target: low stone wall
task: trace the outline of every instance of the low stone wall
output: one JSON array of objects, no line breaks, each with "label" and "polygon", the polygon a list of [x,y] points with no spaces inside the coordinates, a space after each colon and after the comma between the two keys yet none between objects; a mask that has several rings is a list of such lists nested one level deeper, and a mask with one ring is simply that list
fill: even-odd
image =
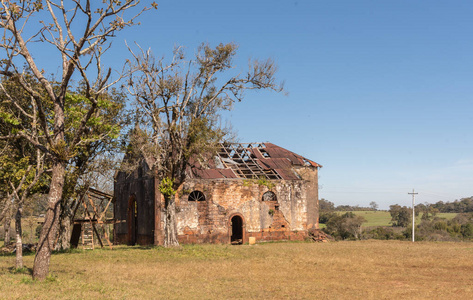
[{"label": "low stone wall", "polygon": [[247,237],[255,237],[256,241],[256,242],[261,241],[280,241],[284,240],[291,241],[304,241],[308,236],[308,235],[307,231],[264,231],[262,232],[251,232],[247,233]]}]

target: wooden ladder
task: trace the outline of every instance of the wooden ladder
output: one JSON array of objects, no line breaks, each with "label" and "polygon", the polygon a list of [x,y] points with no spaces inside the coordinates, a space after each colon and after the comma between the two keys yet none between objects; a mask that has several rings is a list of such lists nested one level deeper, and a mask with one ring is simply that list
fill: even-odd
[{"label": "wooden ladder", "polygon": [[92,224],[87,222],[88,223],[83,223],[82,234],[82,243],[83,249],[88,249],[93,250],[94,248],[94,235],[93,231]]}]

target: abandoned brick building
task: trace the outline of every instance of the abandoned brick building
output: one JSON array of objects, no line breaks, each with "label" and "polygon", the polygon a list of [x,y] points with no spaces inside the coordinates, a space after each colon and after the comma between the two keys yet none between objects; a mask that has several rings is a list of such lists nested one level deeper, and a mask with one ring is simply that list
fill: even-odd
[{"label": "abandoned brick building", "polygon": [[[319,164],[271,143],[243,144],[224,144],[206,169],[198,168],[189,169],[186,181],[176,194],[176,211],[178,238],[180,243],[247,243],[250,237],[255,237],[257,241],[282,240],[304,240],[308,235],[309,229],[318,229],[318,174]],[[148,165],[143,161],[140,167],[131,173],[117,172],[115,180],[115,198],[114,205],[115,219],[119,222],[114,225],[114,243],[162,245],[164,237],[162,208],[165,204],[158,188],[159,182],[154,176],[150,176]]]}]

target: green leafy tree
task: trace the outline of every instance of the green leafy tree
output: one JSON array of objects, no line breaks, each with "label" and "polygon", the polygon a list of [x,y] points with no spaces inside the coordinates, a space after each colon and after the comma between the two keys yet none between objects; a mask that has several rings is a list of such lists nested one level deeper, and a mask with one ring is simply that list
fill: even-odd
[{"label": "green leafy tree", "polygon": [[[120,150],[119,137],[121,129],[127,121],[127,117],[124,108],[126,96],[121,92],[115,89],[111,89],[97,98],[100,104],[87,124],[87,130],[82,137],[83,143],[77,147],[75,155],[69,159],[66,169],[64,188],[61,204],[61,214],[59,222],[59,235],[55,250],[65,250],[70,248],[71,222],[78,207],[80,199],[90,186],[103,189],[103,185],[97,182],[99,174],[113,178],[111,171],[116,168],[116,161],[114,157]],[[80,87],[77,92],[68,94],[66,100],[66,125],[67,129],[66,140],[72,139],[75,131],[80,126],[80,122],[88,111],[89,101],[82,95],[83,91]]]},{"label": "green leafy tree", "polygon": [[323,198],[319,200],[319,208],[320,212],[326,212],[333,211],[335,210],[335,206],[334,203],[327,200]]},{"label": "green leafy tree", "polygon": [[393,226],[403,227],[407,227],[411,224],[412,220],[412,209],[409,208],[405,206],[401,206],[396,204],[397,205],[391,205],[389,210],[391,217],[391,222]]},{"label": "green leafy tree", "polygon": [[[14,139],[0,139],[0,190],[6,196],[5,200],[8,208],[7,214],[0,214],[0,220],[5,216],[5,224],[9,227],[11,222],[11,218],[15,215],[16,251],[16,267],[19,268],[23,267],[22,247],[22,217],[23,207],[31,194],[41,190],[45,191],[49,181],[47,176],[43,176],[46,166],[45,154],[25,140],[12,138]],[[19,132],[31,132],[36,138],[38,130],[37,124],[39,119],[34,101],[29,95],[22,90],[14,80],[5,79],[0,82],[0,115],[4,117],[0,121],[0,137],[8,137],[14,135]],[[31,86],[38,86],[31,74],[27,73],[25,78]],[[9,236],[9,230],[5,230]],[[9,239],[5,242],[8,243]]]},{"label": "green leafy tree", "polygon": [[421,220],[430,220],[436,216],[439,210],[432,205],[427,203],[425,204],[420,204],[415,206],[416,211],[423,214],[422,215]]},{"label": "green leafy tree", "polygon": [[452,202],[446,202],[440,201],[434,204],[432,204],[432,207],[438,209],[439,212],[446,213],[452,212],[461,213],[473,212],[473,197],[466,197],[468,198],[463,198],[459,200],[456,200]]},{"label": "green leafy tree", "polygon": [[142,51],[138,54],[132,53],[133,57],[129,65],[132,75],[129,79],[129,92],[134,96],[136,108],[140,115],[136,118],[140,125],[130,133],[131,150],[138,152],[135,157],[144,157],[150,164],[151,169],[162,183],[160,188],[164,190],[164,227],[165,235],[164,246],[178,246],[175,213],[175,200],[172,192],[176,191],[185,179],[187,168],[193,163],[205,164],[206,159],[202,154],[215,151],[215,146],[228,132],[220,126],[219,117],[221,111],[230,110],[234,102],[241,101],[244,97],[244,91],[264,89],[283,91],[282,86],[275,82],[276,66],[272,60],[250,62],[248,71],[241,74],[232,74],[233,60],[238,48],[234,43],[221,44],[214,48],[206,44],[202,44],[194,58],[188,59],[180,46],[175,49],[172,60],[168,63],[163,59],[157,60],[150,51]]},{"label": "green leafy tree", "polygon": [[[3,51],[3,58],[0,63],[0,74],[16,82],[20,88],[34,100],[34,106],[37,111],[38,123],[39,131],[19,131],[3,138],[22,138],[46,155],[51,165],[51,179],[48,197],[48,207],[34,262],[33,275],[35,279],[44,280],[48,274],[50,258],[56,237],[63,193],[68,162],[79,150],[86,141],[84,136],[95,113],[102,105],[100,101],[101,95],[112,85],[120,79],[111,80],[111,69],[103,69],[101,58],[110,45],[109,39],[115,36],[118,31],[135,24],[134,20],[145,8],[136,14],[125,13],[140,4],[138,0],[117,1],[113,0],[97,1],[86,0],[82,1],[26,0],[0,0],[0,25],[3,30],[0,45]],[[86,112],[72,134],[72,138],[67,138],[67,115],[65,109],[68,96],[74,84],[73,75],[78,78],[84,88],[81,94],[86,101]],[[47,64],[55,69],[59,66],[62,72],[57,79],[48,78],[36,59],[45,51],[56,54],[57,61],[50,60]],[[26,79],[24,64],[41,87],[40,91]],[[11,101],[25,117],[29,116],[13,97]],[[41,42],[32,47],[32,43],[39,40]]]}]

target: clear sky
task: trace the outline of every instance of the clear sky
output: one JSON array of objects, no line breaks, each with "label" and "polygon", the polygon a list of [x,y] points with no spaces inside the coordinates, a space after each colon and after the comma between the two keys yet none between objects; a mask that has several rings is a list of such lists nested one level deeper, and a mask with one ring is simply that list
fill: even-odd
[{"label": "clear sky", "polygon": [[322,164],[320,172],[320,196],[339,205],[343,204],[367,206],[373,200],[385,209],[392,204],[410,205],[411,198],[407,193],[416,188],[418,202],[450,201],[473,195],[473,1],[351,0],[340,1],[314,0],[285,1],[281,0],[199,1],[161,0],[157,11],[148,12],[140,18],[142,25],[119,33],[105,62],[116,63],[124,57],[124,38],[129,43],[135,41],[145,48],[151,47],[157,56],[170,55],[173,45],[183,45],[191,55],[202,41],[212,44],[234,42],[240,45],[236,62],[243,69],[249,58],[273,58],[279,66],[278,78],[285,81],[289,96],[267,92],[248,93],[245,100],[226,116],[237,130],[241,142],[271,142]]}]

